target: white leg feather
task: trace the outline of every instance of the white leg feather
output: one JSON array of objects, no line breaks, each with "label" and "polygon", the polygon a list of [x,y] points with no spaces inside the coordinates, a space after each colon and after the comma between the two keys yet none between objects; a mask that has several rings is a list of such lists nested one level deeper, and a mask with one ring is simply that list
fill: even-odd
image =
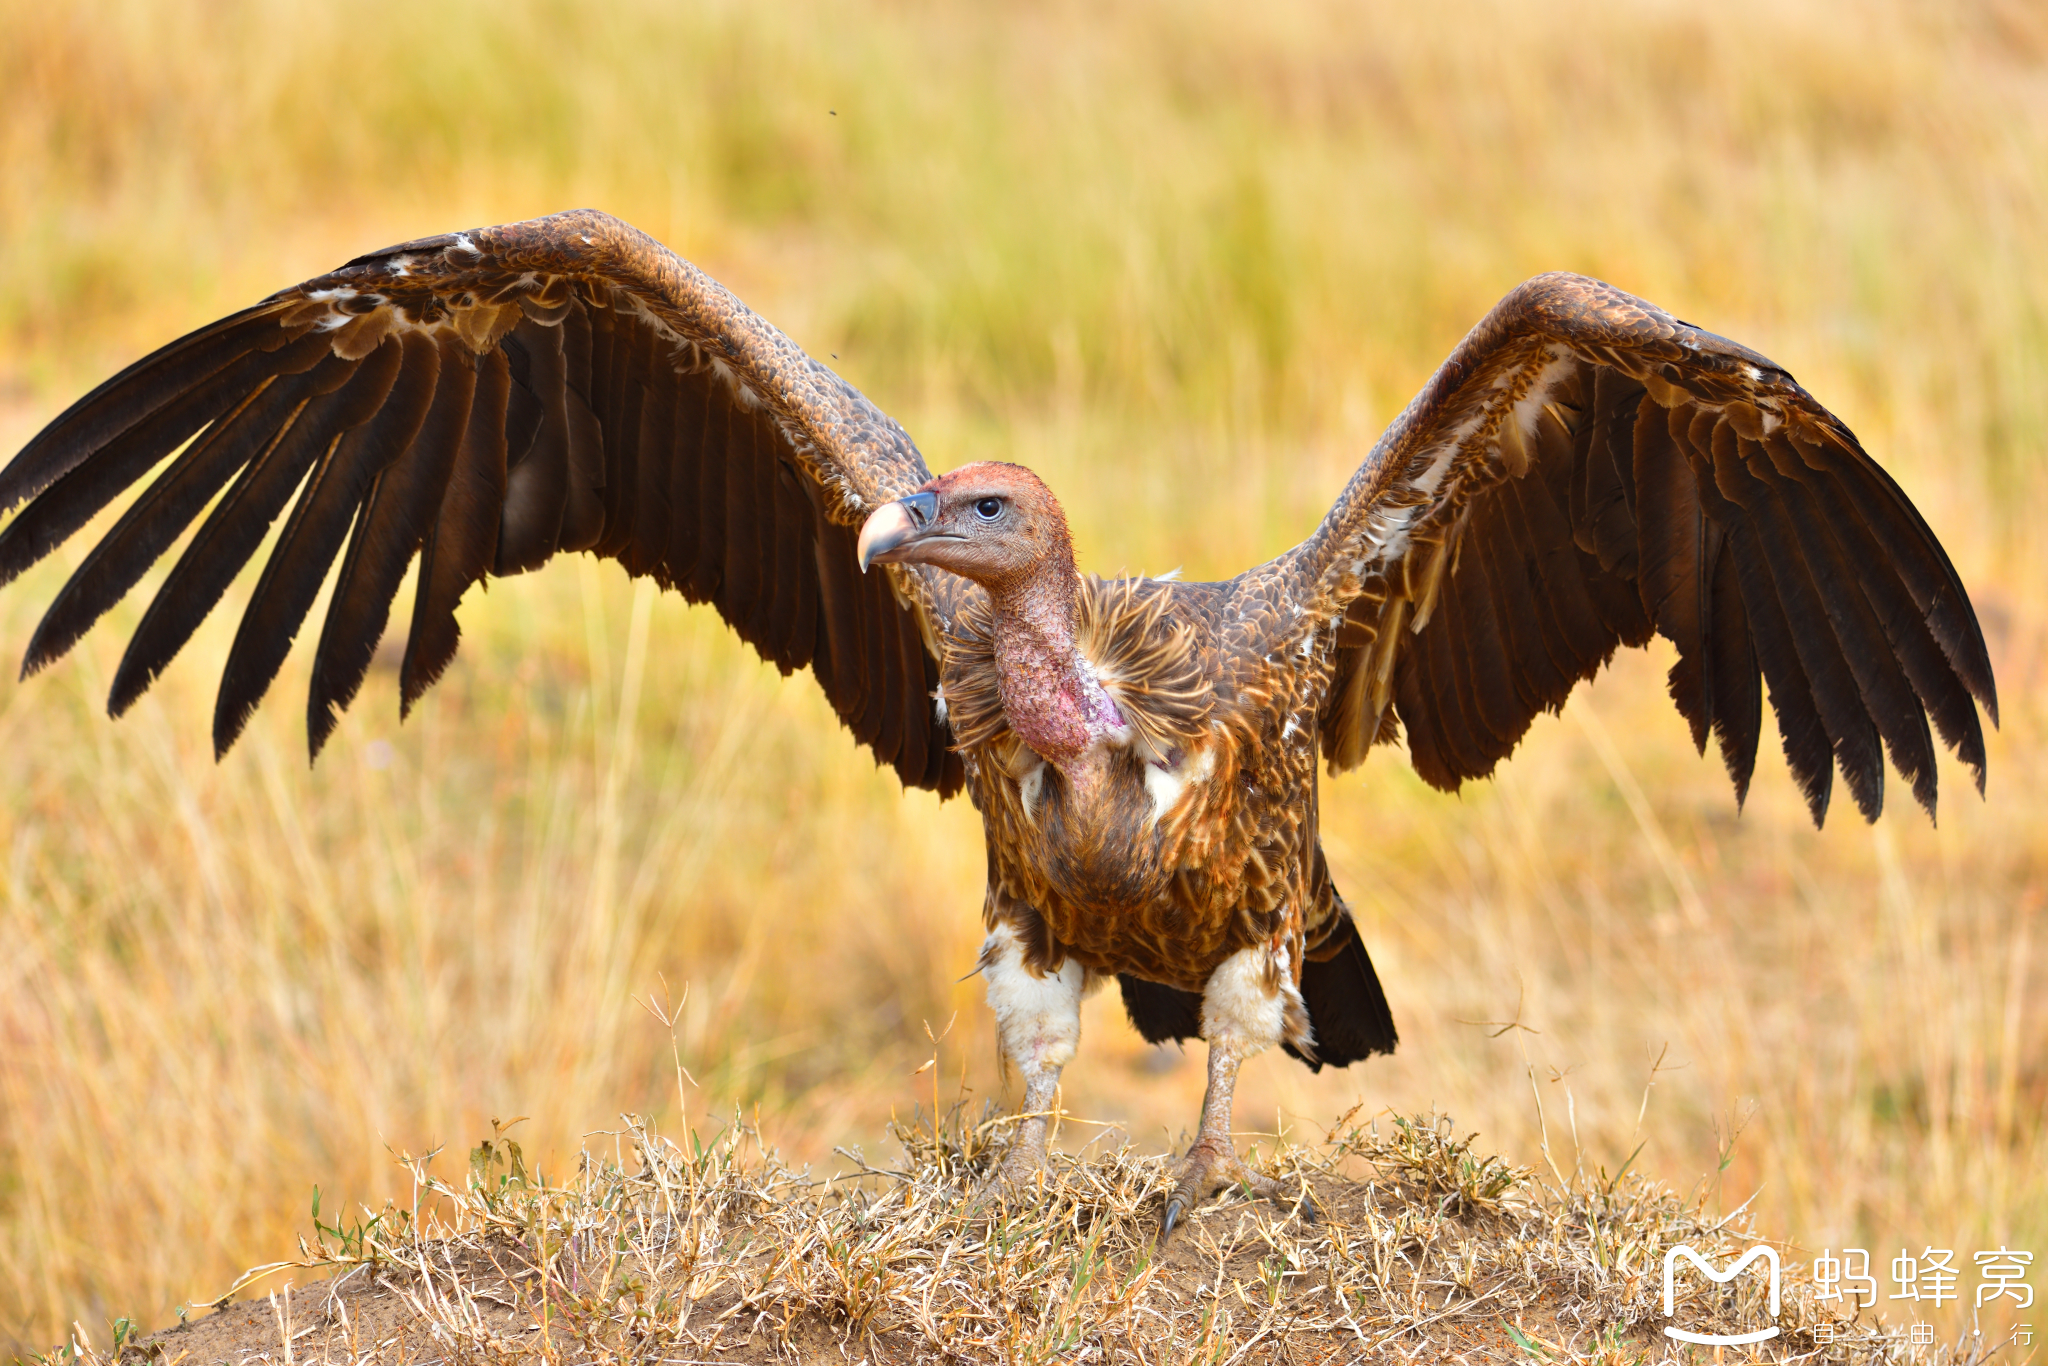
[{"label": "white leg feather", "polygon": [[1275,1180],[1250,1171],[1236,1156],[1230,1132],[1234,1085],[1243,1060],[1287,1038],[1300,1044],[1308,1039],[1306,1013],[1283,951],[1261,946],[1233,954],[1214,970],[1204,988],[1201,1016],[1202,1035],[1209,1045],[1208,1074],[1199,1135],[1183,1162],[1181,1175],[1168,1201],[1161,1236],[1169,1236],[1182,1216],[1224,1185],[1244,1184],[1268,1198],[1286,1199],[1286,1193]]},{"label": "white leg feather", "polygon": [[1069,959],[1058,972],[1039,976],[1024,963],[1022,945],[1009,924],[998,924],[984,943],[980,960],[990,1006],[996,1017],[1003,1056],[1019,1073],[1026,1089],[1016,1139],[1003,1164],[1002,1176],[1012,1182],[1028,1179],[1044,1166],[1048,1114],[1055,1100],[1061,1070],[1075,1055],[1080,1037],[1080,1004],[1087,983],[1085,969]]},{"label": "white leg feather", "polygon": [[1251,1056],[1279,1042],[1285,1030],[1286,1002],[1284,995],[1272,987],[1273,972],[1271,954],[1263,945],[1239,951],[1223,961],[1210,975],[1204,990],[1201,1017],[1202,1037],[1213,1046],[1226,1042],[1240,1050],[1240,1056]]}]

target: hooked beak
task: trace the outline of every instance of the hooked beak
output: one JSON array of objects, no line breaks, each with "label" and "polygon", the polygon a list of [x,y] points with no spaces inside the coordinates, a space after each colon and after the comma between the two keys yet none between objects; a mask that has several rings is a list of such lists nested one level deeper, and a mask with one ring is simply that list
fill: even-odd
[{"label": "hooked beak", "polygon": [[864,523],[858,539],[857,551],[860,567],[865,573],[872,563],[892,563],[891,554],[916,539],[930,526],[938,507],[938,495],[927,490],[884,505],[874,511]]}]

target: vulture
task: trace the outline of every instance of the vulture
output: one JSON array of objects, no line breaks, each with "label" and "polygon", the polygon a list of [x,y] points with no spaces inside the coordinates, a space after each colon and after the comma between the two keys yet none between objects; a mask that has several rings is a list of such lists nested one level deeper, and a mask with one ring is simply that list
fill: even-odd
[{"label": "vulture", "polygon": [[27,646],[24,676],[57,660],[200,520],[137,627],[111,683],[110,714],[128,710],[177,653],[287,511],[228,653],[212,723],[216,754],[228,751],[276,674],[338,560],[312,660],[306,725],[314,757],[363,683],[404,577],[419,560],[399,683],[402,715],[452,662],[459,604],[472,585],[586,551],[704,604],[784,674],[808,668],[846,728],[906,785],[968,796],[983,818],[988,866],[980,966],[1005,1061],[1023,1081],[1021,1117],[990,1188],[1014,1189],[1042,1168],[1058,1076],[1077,1051],[1082,997],[1113,976],[1143,1037],[1207,1042],[1207,1096],[1162,1214],[1162,1233],[1225,1185],[1291,1198],[1234,1153],[1232,1091],[1242,1060],[1277,1044],[1313,1069],[1392,1051],[1398,1038],[1384,992],[1319,841],[1317,763],[1338,775],[1403,738],[1417,774],[1444,791],[1485,776],[1617,651],[1663,635],[1677,651],[1668,690],[1702,754],[1711,733],[1741,803],[1755,768],[1766,687],[1790,772],[1818,825],[1839,774],[1866,820],[1883,806],[1886,757],[1932,816],[1939,737],[1984,784],[1980,705],[1996,725],[1993,673],[1969,597],[1926,522],[1847,428],[1770,359],[1594,279],[1554,272],[1523,282],[1481,319],[1376,443],[1306,541],[1223,583],[1084,576],[1055,494],[1027,468],[977,461],[935,477],[904,429],[703,273],[621,220],[585,210],[410,242],[364,256],[166,345],[73,403],[0,471],[0,581],[16,577],[153,472],[61,589]]}]

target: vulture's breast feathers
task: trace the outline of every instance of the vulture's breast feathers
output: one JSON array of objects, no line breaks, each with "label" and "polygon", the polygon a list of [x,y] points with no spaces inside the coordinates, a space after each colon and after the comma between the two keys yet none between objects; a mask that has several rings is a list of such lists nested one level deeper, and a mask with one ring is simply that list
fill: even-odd
[{"label": "vulture's breast feathers", "polygon": [[942,698],[956,747],[967,760],[971,792],[989,824],[999,857],[1029,875],[1031,899],[1074,902],[1096,909],[1128,908],[1150,900],[1173,871],[1209,862],[1210,832],[1235,770],[1213,682],[1203,664],[1214,653],[1207,623],[1176,611],[1174,584],[1142,579],[1087,579],[1081,581],[1076,645],[1122,724],[1106,724],[1086,759],[1090,781],[1078,785],[1022,742],[1011,727],[1000,698],[991,615],[982,603],[956,616],[942,671]]}]

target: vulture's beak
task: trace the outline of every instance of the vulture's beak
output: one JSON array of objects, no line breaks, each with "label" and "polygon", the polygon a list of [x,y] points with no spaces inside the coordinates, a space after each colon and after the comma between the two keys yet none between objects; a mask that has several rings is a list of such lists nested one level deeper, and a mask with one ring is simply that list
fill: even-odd
[{"label": "vulture's beak", "polygon": [[891,553],[916,539],[931,525],[938,508],[938,494],[925,491],[884,505],[873,512],[865,522],[859,536],[857,550],[859,563],[863,573],[875,562],[889,563]]}]

